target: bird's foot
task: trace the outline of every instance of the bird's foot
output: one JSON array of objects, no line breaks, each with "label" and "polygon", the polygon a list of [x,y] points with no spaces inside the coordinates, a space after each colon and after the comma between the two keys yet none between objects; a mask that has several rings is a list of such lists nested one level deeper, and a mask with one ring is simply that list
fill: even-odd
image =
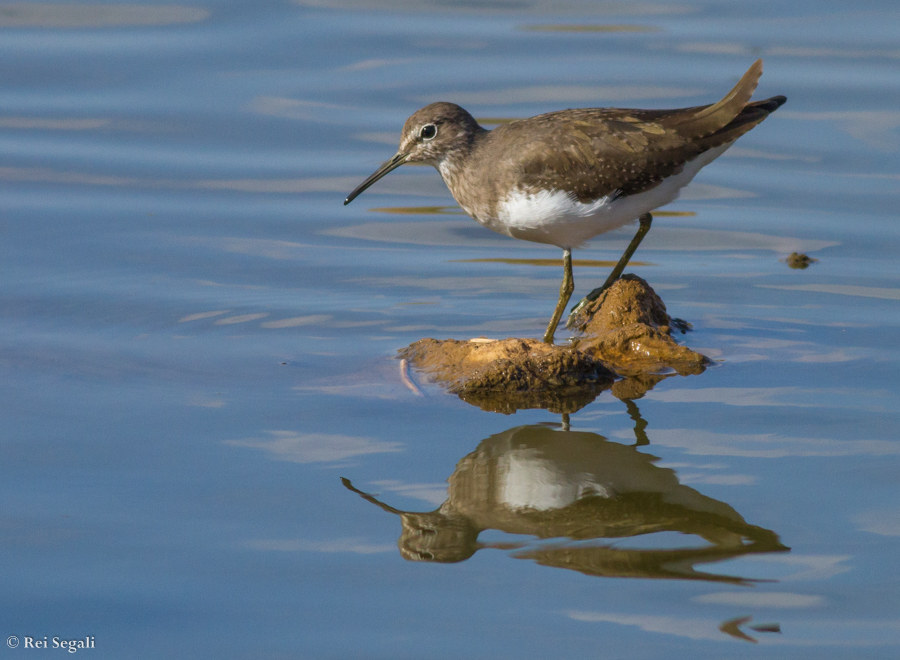
[{"label": "bird's foot", "polygon": [[582,312],[591,301],[583,298],[570,312],[566,320],[565,325],[566,329],[573,330],[582,324]]},{"label": "bird's foot", "polygon": [[593,290],[572,308],[567,318],[565,326],[568,329],[573,330],[584,323],[587,319],[585,317],[588,306],[597,300],[608,287],[604,286]]}]

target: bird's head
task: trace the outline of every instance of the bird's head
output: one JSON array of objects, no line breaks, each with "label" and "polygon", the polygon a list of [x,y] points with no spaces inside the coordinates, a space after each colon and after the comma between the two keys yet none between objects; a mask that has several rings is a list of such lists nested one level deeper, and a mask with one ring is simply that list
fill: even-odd
[{"label": "bird's head", "polygon": [[437,166],[450,155],[462,151],[467,151],[475,135],[484,130],[468,112],[459,106],[451,103],[437,102],[418,110],[404,124],[398,152],[348,195],[344,203],[348,204],[372,184],[401,165],[407,163],[420,162]]}]

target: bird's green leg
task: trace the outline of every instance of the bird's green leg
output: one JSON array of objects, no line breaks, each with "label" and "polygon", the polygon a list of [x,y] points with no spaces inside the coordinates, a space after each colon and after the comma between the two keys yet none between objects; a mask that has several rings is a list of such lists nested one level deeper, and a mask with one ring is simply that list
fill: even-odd
[{"label": "bird's green leg", "polygon": [[634,446],[644,446],[650,444],[649,438],[646,433],[646,428],[648,424],[642,417],[639,409],[632,399],[623,399],[630,417],[635,422],[634,431],[636,442]]},{"label": "bird's green leg", "polygon": [[640,224],[637,232],[615,267],[603,285],[593,290],[586,296],[571,310],[566,323],[567,328],[573,327],[575,318],[583,308],[600,297],[600,295],[617,281],[650,228],[652,221],[652,216],[649,212],[639,217]]},{"label": "bird's green leg", "polygon": [[560,290],[559,300],[547,329],[543,338],[544,342],[552,345],[554,342],[554,336],[556,328],[569,301],[574,288],[574,283],[572,269],[571,250],[567,248],[564,251],[563,259],[564,269],[564,275]]}]

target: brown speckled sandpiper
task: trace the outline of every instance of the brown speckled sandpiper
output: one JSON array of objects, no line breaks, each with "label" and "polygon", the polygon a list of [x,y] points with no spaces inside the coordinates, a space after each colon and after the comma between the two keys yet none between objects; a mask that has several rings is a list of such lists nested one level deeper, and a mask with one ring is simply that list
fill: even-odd
[{"label": "brown speckled sandpiper", "polygon": [[711,105],[671,110],[607,109],[569,109],[506,123],[488,132],[466,110],[452,103],[432,103],[413,114],[404,125],[398,152],[345,198],[345,205],[378,180],[404,163],[425,162],[437,168],[457,203],[471,217],[489,229],[514,238],[555,245],[563,249],[564,276],[557,305],[543,340],[550,343],[573,290],[571,250],[596,236],[640,219],[638,232],[603,286],[592,291],[573,311],[597,297],[619,277],[652,223],[651,211],[671,202],[699,171],[786,101],[784,95],[750,103],[762,71],[762,61],[758,59],[723,99]]}]

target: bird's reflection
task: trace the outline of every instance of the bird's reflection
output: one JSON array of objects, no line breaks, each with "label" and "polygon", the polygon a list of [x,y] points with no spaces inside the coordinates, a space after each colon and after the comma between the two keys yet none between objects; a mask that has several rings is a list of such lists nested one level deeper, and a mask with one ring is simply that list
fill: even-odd
[{"label": "bird's reflection", "polygon": [[[595,576],[693,579],[735,583],[748,582],[744,578],[696,571],[695,565],[715,562],[753,553],[788,551],[774,532],[747,523],[732,507],[680,483],[673,470],[656,466],[657,458],[636,448],[647,443],[643,426],[637,424],[635,446],[621,445],[592,432],[561,430],[541,425],[520,426],[485,439],[473,452],[461,459],[449,479],[448,499],[435,512],[405,512],[383,503],[344,480],[345,486],[386,511],[399,515],[403,529],[398,544],[403,557],[412,561],[460,562],[484,547],[513,550],[512,556]],[[669,549],[633,549],[611,546],[597,540],[635,537],[660,532],[678,532],[702,538],[707,544]],[[479,543],[478,536],[487,529],[536,538],[532,543]]]}]

